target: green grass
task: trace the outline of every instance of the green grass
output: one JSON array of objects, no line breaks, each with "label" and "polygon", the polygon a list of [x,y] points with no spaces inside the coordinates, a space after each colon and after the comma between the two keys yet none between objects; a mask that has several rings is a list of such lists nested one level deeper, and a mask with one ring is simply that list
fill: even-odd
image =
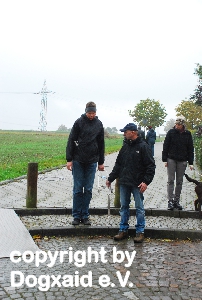
[{"label": "green grass", "polygon": [[[66,164],[66,146],[68,137],[68,133],[44,132],[36,132],[14,131],[0,131],[0,181],[17,178],[18,177],[27,174],[27,167],[29,162],[37,162],[39,171],[61,166]],[[123,136],[114,136],[105,140],[105,153],[108,154],[117,151],[121,148],[123,141]]]},{"label": "green grass", "polygon": [[[0,181],[2,181],[16,178],[23,175],[27,174],[28,163],[33,162],[38,162],[38,171],[44,171],[51,168],[58,167],[62,166],[66,164],[66,146],[68,137],[68,133],[48,132],[16,131],[0,131]],[[119,151],[123,143],[123,135],[115,135],[105,139],[105,153],[106,155],[114,152]]]}]

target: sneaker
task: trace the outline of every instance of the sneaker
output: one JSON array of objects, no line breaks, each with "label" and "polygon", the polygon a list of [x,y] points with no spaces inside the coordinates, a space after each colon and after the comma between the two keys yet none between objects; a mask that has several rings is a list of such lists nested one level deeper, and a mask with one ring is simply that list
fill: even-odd
[{"label": "sneaker", "polygon": [[114,236],[114,240],[118,241],[121,240],[128,238],[128,231],[119,231],[119,233],[118,234]]},{"label": "sneaker", "polygon": [[182,210],[182,207],[179,203],[179,201],[174,201],[173,203],[173,207],[179,210]]},{"label": "sneaker", "polygon": [[91,223],[89,219],[87,218],[85,218],[81,220],[81,224],[82,223],[85,225],[91,225]]},{"label": "sneaker", "polygon": [[73,222],[72,220],[72,225],[79,225],[80,221],[80,219],[76,218],[74,218]]},{"label": "sneaker", "polygon": [[168,210],[173,210],[174,209],[173,202],[169,201],[168,202]]},{"label": "sneaker", "polygon": [[134,239],[134,243],[142,243],[144,240],[144,233],[137,233],[135,238]]}]

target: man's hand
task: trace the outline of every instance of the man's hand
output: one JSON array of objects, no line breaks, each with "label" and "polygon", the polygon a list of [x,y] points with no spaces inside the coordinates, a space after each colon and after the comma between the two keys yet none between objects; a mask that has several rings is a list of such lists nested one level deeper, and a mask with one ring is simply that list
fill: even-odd
[{"label": "man's hand", "polygon": [[194,166],[193,165],[189,165],[190,170],[194,170]]},{"label": "man's hand", "polygon": [[98,170],[100,171],[104,171],[105,167],[104,169],[104,164],[100,165],[98,165]]},{"label": "man's hand", "polygon": [[72,171],[72,164],[73,166],[72,160],[71,162],[67,162],[67,165],[66,166],[68,170]]},{"label": "man's hand", "polygon": [[144,193],[144,192],[147,188],[147,186],[143,181],[138,187],[140,188],[140,192],[143,193]]},{"label": "man's hand", "polygon": [[168,165],[167,161],[166,163],[165,161],[165,167],[169,166]]},{"label": "man's hand", "polygon": [[107,180],[106,183],[106,185],[109,189],[111,185],[111,182]]}]

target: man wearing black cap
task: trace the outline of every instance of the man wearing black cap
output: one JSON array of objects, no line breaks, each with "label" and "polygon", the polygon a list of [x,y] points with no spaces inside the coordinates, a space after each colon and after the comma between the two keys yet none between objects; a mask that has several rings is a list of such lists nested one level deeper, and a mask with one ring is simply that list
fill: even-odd
[{"label": "man wearing black cap", "polygon": [[66,151],[67,169],[73,172],[73,205],[72,214],[74,219],[71,225],[79,225],[80,222],[86,225],[91,225],[89,218],[89,206],[92,195],[92,191],[97,165],[98,163],[98,171],[104,171],[104,130],[103,125],[96,115],[96,105],[93,101],[86,104],[85,114],[82,114],[75,122],[70,133],[67,144]]},{"label": "man wearing black cap", "polygon": [[147,187],[152,182],[155,172],[155,163],[150,149],[147,143],[142,140],[138,135],[138,131],[137,126],[133,123],[129,123],[122,129],[119,130],[124,133],[124,143],[117,157],[114,167],[107,180],[106,184],[109,188],[111,184],[116,178],[119,178],[120,188],[120,200],[121,204],[120,213],[121,219],[119,233],[113,238],[118,241],[128,237],[129,219],[129,208],[131,193],[133,194],[135,202],[136,214],[136,236],[133,241],[136,243],[141,243],[144,239],[145,217],[145,211],[143,202],[144,198],[143,194]]},{"label": "man wearing black cap", "polygon": [[[185,125],[185,118],[182,116],[178,116],[176,120],[174,128],[170,129],[167,133],[166,137],[164,141],[162,155],[162,160],[167,168],[168,179],[167,186],[168,210],[179,209],[177,210],[182,210],[182,207],[179,202],[181,193],[184,173],[187,166],[187,160],[192,171],[193,167],[194,151],[192,136],[190,131],[186,130]],[[174,191],[174,187],[175,175],[176,177],[176,181],[175,194]]]}]

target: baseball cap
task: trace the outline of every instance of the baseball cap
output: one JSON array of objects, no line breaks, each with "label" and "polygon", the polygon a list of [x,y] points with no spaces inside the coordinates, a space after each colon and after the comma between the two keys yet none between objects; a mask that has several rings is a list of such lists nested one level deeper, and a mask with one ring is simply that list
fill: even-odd
[{"label": "baseball cap", "polygon": [[128,130],[133,131],[138,131],[137,126],[133,123],[129,123],[122,129],[119,130],[122,132],[124,132]]}]

